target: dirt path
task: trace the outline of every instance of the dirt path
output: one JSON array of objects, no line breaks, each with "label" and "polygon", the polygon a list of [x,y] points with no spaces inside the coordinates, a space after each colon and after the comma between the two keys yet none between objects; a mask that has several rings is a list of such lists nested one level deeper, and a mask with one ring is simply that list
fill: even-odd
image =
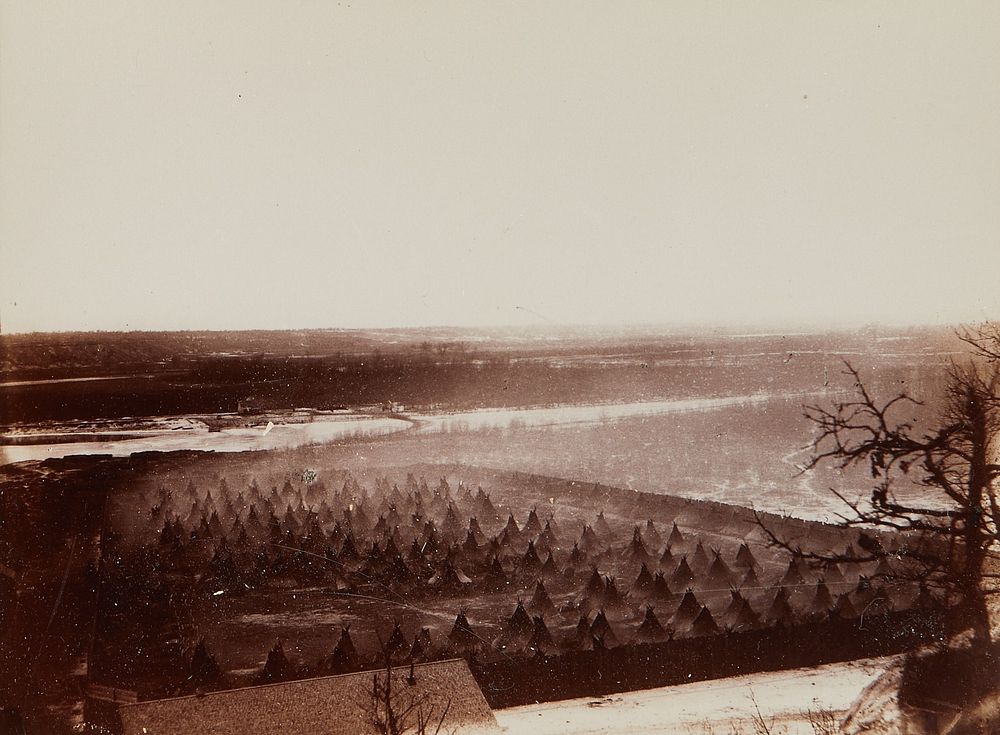
[{"label": "dirt path", "polygon": [[497,710],[493,713],[505,732],[514,735],[609,735],[616,733],[671,735],[729,735],[734,732],[755,733],[753,720],[759,712],[766,722],[787,735],[813,735],[814,731],[808,720],[808,712],[844,712],[864,688],[887,669],[894,657],[833,664],[819,667],[736,677],[700,683],[633,692],[601,698],[586,698]]}]

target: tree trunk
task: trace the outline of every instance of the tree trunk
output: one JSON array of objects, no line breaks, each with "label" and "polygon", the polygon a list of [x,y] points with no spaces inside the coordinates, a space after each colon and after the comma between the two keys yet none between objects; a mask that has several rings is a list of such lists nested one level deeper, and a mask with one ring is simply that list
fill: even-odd
[{"label": "tree trunk", "polygon": [[967,418],[970,424],[970,445],[971,451],[968,480],[968,502],[966,507],[964,540],[965,544],[965,556],[960,585],[976,644],[988,646],[991,641],[991,630],[990,619],[982,584],[986,550],[983,521],[986,511],[984,507],[989,481],[988,459],[990,439],[987,427],[987,411],[980,398],[974,391],[969,391]]},{"label": "tree trunk", "polygon": [[980,586],[981,568],[982,561],[979,561],[980,573],[968,572],[964,574],[961,587],[963,597],[962,604],[965,611],[966,621],[972,629],[974,638],[974,645],[978,647],[988,647],[991,643],[991,622],[985,596]]}]

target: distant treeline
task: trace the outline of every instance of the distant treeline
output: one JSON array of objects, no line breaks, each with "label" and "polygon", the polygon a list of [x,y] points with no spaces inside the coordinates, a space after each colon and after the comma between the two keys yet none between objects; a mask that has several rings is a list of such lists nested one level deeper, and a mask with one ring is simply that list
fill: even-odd
[{"label": "distant treeline", "polygon": [[812,390],[838,381],[843,353],[877,371],[879,380],[904,381],[912,391],[940,369],[941,358],[924,356],[925,341],[892,342],[892,354],[882,355],[882,347],[864,335],[765,337],[750,340],[662,338],[637,344],[606,340],[589,344],[561,342],[531,349],[476,345],[450,340],[390,344],[374,341],[367,332],[347,339],[342,332],[219,333],[20,335],[2,338],[3,381],[39,380],[86,376],[128,376],[115,379],[0,387],[0,423],[231,412],[248,403],[261,410],[371,405],[391,401],[411,407],[456,409],[716,396],[758,392]]},{"label": "distant treeline", "polygon": [[881,342],[884,348],[919,345],[931,349],[954,349],[952,333],[944,328],[876,329],[832,333],[739,335],[707,331],[698,333],[649,328],[527,328],[495,328],[480,330],[440,328],[386,330],[280,330],[147,332],[77,332],[0,335],[0,376],[5,380],[67,377],[67,373],[94,375],[135,367],[151,368],[170,364],[179,359],[218,355],[288,357],[370,356],[376,353],[401,355],[426,354],[451,355],[459,354],[570,355],[585,353],[616,355],[623,353],[652,354],[686,349],[723,354],[773,349],[797,352],[808,349],[847,350],[867,349]]}]

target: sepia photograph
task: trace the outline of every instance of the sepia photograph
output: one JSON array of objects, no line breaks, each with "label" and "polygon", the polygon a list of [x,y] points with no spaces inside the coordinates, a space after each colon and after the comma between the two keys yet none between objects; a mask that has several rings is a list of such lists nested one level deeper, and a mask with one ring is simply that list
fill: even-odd
[{"label": "sepia photograph", "polygon": [[998,735],[1000,718],[1000,5],[988,3],[764,1],[470,2],[203,0],[199,2],[0,0],[0,735]]}]

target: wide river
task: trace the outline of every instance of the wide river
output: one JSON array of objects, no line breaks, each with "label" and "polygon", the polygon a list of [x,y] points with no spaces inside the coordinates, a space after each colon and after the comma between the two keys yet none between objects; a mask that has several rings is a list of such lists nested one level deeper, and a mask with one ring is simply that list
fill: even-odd
[{"label": "wide river", "polygon": [[196,428],[167,430],[135,438],[41,444],[0,446],[0,465],[22,461],[99,454],[121,457],[142,452],[192,450],[223,452],[238,452],[281,449],[370,438],[405,431],[422,433],[461,432],[498,428],[575,426],[672,413],[721,409],[729,406],[765,403],[773,398],[789,398],[789,395],[754,394],[722,397],[592,405],[569,405],[539,408],[491,409],[445,413],[412,413],[402,417],[360,416],[316,416],[311,422],[278,424],[272,427],[230,428],[215,432]]}]

